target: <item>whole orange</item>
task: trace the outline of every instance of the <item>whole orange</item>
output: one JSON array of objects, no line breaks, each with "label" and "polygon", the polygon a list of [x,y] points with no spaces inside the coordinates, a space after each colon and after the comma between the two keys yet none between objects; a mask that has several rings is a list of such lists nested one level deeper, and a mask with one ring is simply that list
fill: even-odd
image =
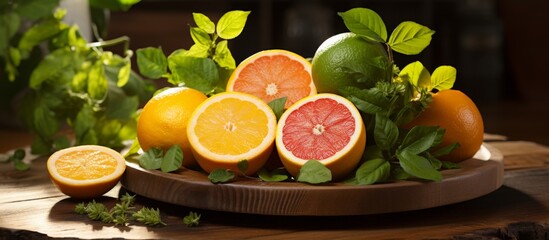
[{"label": "whole orange", "polygon": [[419,114],[416,118],[402,127],[410,129],[414,126],[439,126],[446,129],[445,135],[440,146],[441,147],[458,142],[460,146],[447,155],[440,157],[441,160],[459,162],[473,157],[480,148],[483,141],[484,128],[483,121],[481,114],[474,102],[466,95],[462,92],[458,90],[444,90],[432,94],[432,101],[424,111]]},{"label": "whole orange", "polygon": [[185,87],[174,87],[166,90],[156,95],[147,102],[140,115],[137,125],[137,137],[141,147],[145,152],[153,147],[165,150],[176,144],[182,148],[184,156],[183,159],[183,166],[188,167],[192,167],[197,166],[196,160],[194,159],[187,136],[187,126],[188,120],[192,113],[198,105],[208,98],[206,95],[197,90]]}]

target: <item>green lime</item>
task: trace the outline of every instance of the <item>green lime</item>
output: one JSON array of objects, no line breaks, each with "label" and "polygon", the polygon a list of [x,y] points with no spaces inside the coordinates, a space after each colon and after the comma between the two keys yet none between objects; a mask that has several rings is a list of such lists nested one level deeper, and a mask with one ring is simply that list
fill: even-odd
[{"label": "green lime", "polygon": [[353,86],[361,88],[371,88],[379,81],[389,81],[392,73],[392,65],[383,44],[366,39],[350,32],[335,35],[329,38],[320,45],[315,54],[312,61],[312,78],[319,93],[326,92],[338,94],[341,87],[348,86]]}]

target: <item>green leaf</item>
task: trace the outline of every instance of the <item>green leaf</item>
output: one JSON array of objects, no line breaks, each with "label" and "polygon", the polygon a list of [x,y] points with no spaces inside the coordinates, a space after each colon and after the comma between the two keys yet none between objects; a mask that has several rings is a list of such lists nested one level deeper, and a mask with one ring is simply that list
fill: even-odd
[{"label": "green leaf", "polygon": [[400,164],[404,171],[413,176],[423,179],[431,180],[436,181],[442,181],[442,174],[433,167],[428,159],[421,156],[416,155],[411,152],[407,151],[397,151],[397,156],[399,160]]},{"label": "green leaf", "polygon": [[61,135],[63,136],[56,137],[53,142],[53,149],[56,150],[64,149],[70,147],[71,145],[70,141],[67,136]]},{"label": "green leaf", "polygon": [[48,16],[50,16],[59,5],[60,0],[42,0],[38,1],[18,1],[16,5],[15,11],[19,14],[27,18],[32,20],[36,20]]},{"label": "green leaf", "polygon": [[403,168],[399,166],[392,168],[391,175],[392,177],[398,180],[407,180],[411,178],[412,176],[406,172],[405,172]]},{"label": "green leaf", "polygon": [[228,47],[228,40],[224,40],[217,43],[214,56],[213,55],[213,60],[221,67],[228,69],[235,69],[236,67],[236,63]]},{"label": "green leaf", "polygon": [[0,13],[0,32],[3,34],[0,34],[0,56],[4,55],[5,53],[4,52],[7,48],[12,37],[16,34],[20,27],[21,21],[20,16],[12,12],[6,12],[4,13]]},{"label": "green leaf", "polygon": [[54,79],[58,76],[65,72],[68,68],[72,68],[74,62],[72,57],[73,53],[69,48],[62,48],[54,51],[46,56],[33,71],[30,78],[29,86],[34,89],[39,89],[44,81],[50,79]]},{"label": "green leaf", "polygon": [[340,94],[348,99],[355,104],[355,105],[360,111],[374,115],[378,113],[384,113],[389,105],[389,101],[383,94],[380,90],[376,88],[366,89],[360,89],[355,87],[347,86],[339,89]]},{"label": "green leaf", "polygon": [[20,160],[16,160],[15,162],[14,160],[14,166],[16,170],[21,171],[25,171],[29,169],[30,167],[30,165]]},{"label": "green leaf", "polygon": [[427,150],[432,147],[437,135],[438,126],[414,126],[408,133],[405,137],[400,147],[399,146],[399,151],[405,151],[411,154],[418,154]]},{"label": "green leaf", "polygon": [[258,177],[263,181],[268,182],[280,182],[285,181],[289,178],[288,173],[285,169],[281,168],[279,168],[275,169],[270,172],[266,169],[262,168],[258,173]]},{"label": "green leaf", "polygon": [[54,112],[46,106],[41,104],[34,109],[34,117],[33,121],[34,125],[34,129],[43,137],[51,137],[60,129],[60,125],[58,121],[55,116]]},{"label": "green leaf", "polygon": [[429,72],[424,66],[421,62],[417,61],[414,62],[409,64],[402,69],[399,74],[399,77],[406,79],[414,86],[427,89],[430,90],[432,89],[431,84],[432,79],[430,74]]},{"label": "green leaf", "polygon": [[146,47],[146,48],[139,49],[136,51],[137,55],[137,63],[140,73],[146,77],[154,79],[157,79],[167,72],[167,67],[168,65],[167,60],[161,48]]},{"label": "green leaf", "polygon": [[190,30],[190,34],[192,39],[195,44],[199,44],[207,46],[209,46],[212,44],[212,40],[210,38],[209,34],[204,30],[198,27],[191,27]]},{"label": "green leaf", "polygon": [[22,52],[23,57],[26,58],[32,49],[37,45],[61,32],[64,29],[68,27],[66,24],[62,23],[57,20],[49,20],[47,21],[41,22],[34,25],[25,32],[19,42],[18,47]]},{"label": "green leaf", "polygon": [[332,175],[330,170],[319,161],[315,160],[309,160],[301,167],[297,180],[299,182],[303,182],[313,184],[319,184],[329,182],[332,180]]},{"label": "green leaf", "polygon": [[441,168],[444,169],[459,169],[461,168],[459,164],[454,162],[445,161],[441,161],[442,163],[442,164]]},{"label": "green leaf", "polygon": [[160,169],[162,164],[163,156],[163,152],[161,149],[155,148],[151,148],[139,157],[139,165],[145,169],[153,170],[156,169]]},{"label": "green leaf", "polygon": [[438,149],[434,152],[431,154],[435,157],[438,157],[446,155],[450,153],[454,150],[458,148],[460,146],[459,143],[453,143]]},{"label": "green leaf", "polygon": [[432,89],[443,90],[451,89],[456,81],[457,69],[451,66],[440,66],[436,68],[431,77],[431,81]]},{"label": "green leaf", "polygon": [[50,154],[51,150],[51,145],[47,143],[40,137],[35,137],[32,142],[31,145],[31,153],[35,155],[43,155]]},{"label": "green leaf", "polygon": [[209,173],[208,177],[212,183],[223,183],[228,182],[232,180],[236,177],[235,173],[227,169],[223,169],[219,168],[218,169],[214,169],[213,171]]},{"label": "green leaf", "polygon": [[360,165],[356,172],[355,178],[356,178],[358,184],[363,185],[367,185],[386,181],[390,175],[391,166],[389,162],[382,158],[377,158],[375,159],[371,159],[365,162]]},{"label": "green leaf", "polygon": [[235,38],[242,32],[246,22],[247,18],[251,11],[247,11],[233,10],[235,11],[230,11],[226,13],[220,18],[218,23],[216,27],[217,35],[222,38],[227,40]]},{"label": "green leaf", "polygon": [[97,61],[91,68],[88,73],[88,77],[87,92],[92,99],[100,101],[104,100],[107,95],[108,85],[108,81],[105,75],[104,66],[101,61]]},{"label": "green leaf", "polygon": [[122,87],[127,84],[128,80],[129,81],[131,70],[131,61],[127,61],[122,68],[121,67],[118,73],[118,78],[117,85],[118,87]]},{"label": "green leaf", "polygon": [[380,149],[385,150],[390,150],[396,143],[398,139],[399,133],[398,126],[386,116],[381,114],[375,114],[375,120],[374,137],[376,144]]},{"label": "green leaf", "polygon": [[114,90],[109,93],[106,110],[106,116],[110,119],[117,119],[126,121],[132,118],[133,114],[137,111],[139,104],[139,100],[137,96],[126,96],[123,92],[119,91],[114,91]]},{"label": "green leaf", "polygon": [[183,152],[180,146],[178,145],[174,145],[168,149],[164,156],[162,160],[161,167],[160,167],[162,172],[170,172],[178,170],[182,165],[182,162],[184,157]]},{"label": "green leaf", "polygon": [[370,9],[364,8],[354,8],[347,11],[338,13],[338,15],[342,17],[347,28],[352,32],[358,35],[360,35],[377,42],[385,42],[387,39],[387,32],[386,27],[381,17],[377,13]]},{"label": "green leaf", "polygon": [[168,62],[170,61],[170,57],[180,55],[188,57],[207,58],[209,57],[210,51],[210,47],[209,45],[205,45],[198,43],[194,43],[188,51],[181,50],[173,52],[168,58]]},{"label": "green leaf", "polygon": [[245,173],[249,167],[249,163],[248,160],[244,159],[245,160],[241,160],[237,163],[237,167],[241,173]]},{"label": "green leaf", "polygon": [[278,120],[283,113],[284,111],[284,107],[287,100],[287,97],[280,97],[282,98],[275,99],[269,102],[268,104],[269,106],[273,111]]},{"label": "green leaf", "polygon": [[131,156],[137,155],[141,147],[140,146],[139,142],[137,138],[135,138],[132,142],[131,146],[130,147],[126,153],[124,154],[124,158],[127,158]]},{"label": "green leaf", "polygon": [[426,48],[430,43],[432,36],[435,32],[427,27],[421,25],[410,21],[406,21],[399,24],[394,30],[389,38],[388,45],[395,51],[404,54],[409,55],[413,55],[418,54]]},{"label": "green leaf", "polygon": [[82,108],[78,112],[74,121],[73,130],[75,131],[76,139],[76,144],[79,145],[83,142],[84,142],[84,136],[94,127],[96,123],[96,119],[94,115],[94,112],[91,106],[87,104],[86,104],[82,106]]},{"label": "green leaf", "polygon": [[215,33],[215,24],[205,15],[201,13],[193,13],[193,18],[195,22],[198,27],[206,32],[206,33],[211,34]]},{"label": "green leaf", "polygon": [[206,58],[199,58],[183,56],[180,56],[175,59],[170,59],[170,68],[172,75],[171,84],[177,84],[184,83],[188,87],[193,88],[207,94],[213,91],[219,80],[219,77],[217,67],[213,60]]},{"label": "green leaf", "polygon": [[201,215],[191,211],[188,215],[183,218],[183,222],[185,226],[190,227],[195,227],[199,225],[200,221]]}]

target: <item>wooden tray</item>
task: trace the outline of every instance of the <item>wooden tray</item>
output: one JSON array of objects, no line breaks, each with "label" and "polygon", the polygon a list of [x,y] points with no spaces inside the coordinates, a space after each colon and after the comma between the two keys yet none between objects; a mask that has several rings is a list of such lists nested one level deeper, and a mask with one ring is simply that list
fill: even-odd
[{"label": "wooden tray", "polygon": [[205,173],[184,169],[176,173],[165,173],[155,170],[145,170],[135,163],[127,162],[127,168],[121,180],[122,185],[130,191],[149,198],[173,204],[196,208],[232,212],[271,215],[302,216],[325,216],[360,215],[397,212],[429,208],[470,200],[489,193],[499,188],[503,182],[503,156],[494,147],[484,144],[474,158],[461,162],[461,169],[444,170],[442,182],[404,181],[363,186],[348,185],[341,183],[334,183],[318,186],[292,182],[264,182],[254,179],[240,179],[232,183],[212,184]]}]

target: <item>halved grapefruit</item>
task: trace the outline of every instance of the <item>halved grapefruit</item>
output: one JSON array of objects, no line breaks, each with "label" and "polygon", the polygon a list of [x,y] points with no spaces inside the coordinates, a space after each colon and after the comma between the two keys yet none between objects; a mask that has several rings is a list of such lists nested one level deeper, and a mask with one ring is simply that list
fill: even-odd
[{"label": "halved grapefruit", "polygon": [[279,156],[284,166],[291,175],[297,177],[301,167],[308,161],[319,161],[331,170],[333,180],[339,180],[348,175],[358,164],[364,151],[366,140],[366,130],[360,114],[352,102],[341,96],[328,93],[307,97],[297,102],[284,112],[278,122],[276,138],[276,145]]},{"label": "halved grapefruit", "polygon": [[285,108],[287,108],[297,101],[307,96],[314,95],[317,91],[312,79],[311,72],[311,63],[301,56],[295,53],[289,51],[276,49],[261,51],[251,56],[238,65],[228,81],[226,90],[248,93],[258,97],[267,103],[279,98],[287,97]]}]

